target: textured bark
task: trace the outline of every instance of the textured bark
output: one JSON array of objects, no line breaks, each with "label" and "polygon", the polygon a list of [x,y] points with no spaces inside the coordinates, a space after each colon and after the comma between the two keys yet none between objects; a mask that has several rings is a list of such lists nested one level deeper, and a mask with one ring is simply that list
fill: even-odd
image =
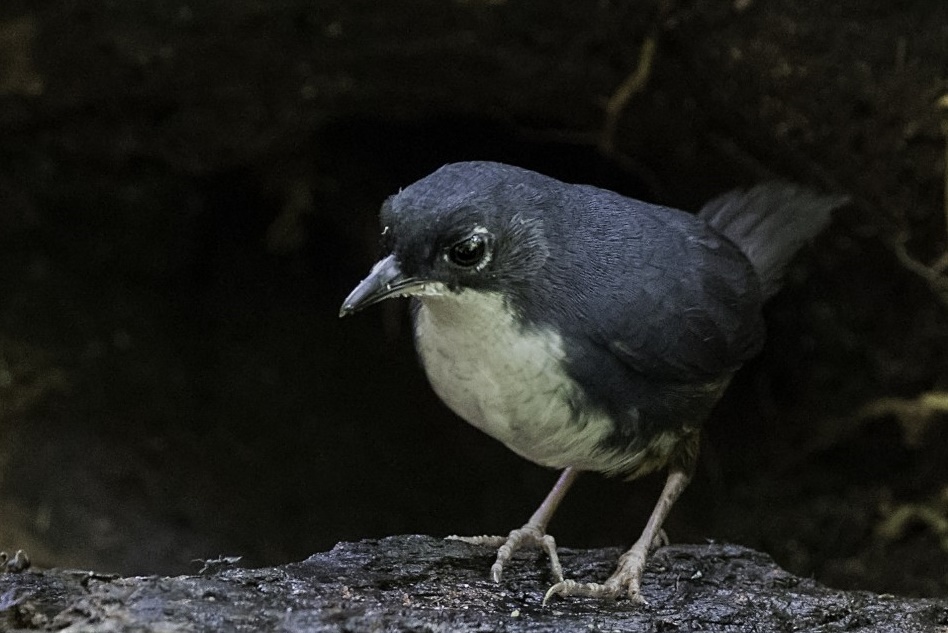
[{"label": "textured bark", "polygon": [[[836,591],[783,571],[767,556],[739,546],[714,544],[664,547],[649,562],[642,592],[649,605],[638,607],[626,601],[607,603],[586,599],[555,600],[545,608],[540,602],[549,581],[546,562],[531,554],[517,556],[502,584],[496,586],[486,578],[493,553],[482,548],[423,536],[402,536],[344,544],[295,564],[259,569],[230,568],[196,576],[120,578],[62,570],[34,571],[0,576],[0,623],[6,631],[52,630],[127,631],[466,631],[762,631],[937,632],[948,626],[948,600],[907,600],[865,593]],[[590,580],[606,577],[619,551],[609,550],[563,550],[562,559],[571,576]]]}]

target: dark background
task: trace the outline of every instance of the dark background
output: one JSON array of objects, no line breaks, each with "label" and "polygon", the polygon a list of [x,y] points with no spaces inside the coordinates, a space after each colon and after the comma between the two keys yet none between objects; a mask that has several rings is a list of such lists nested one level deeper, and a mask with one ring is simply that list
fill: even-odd
[{"label": "dark background", "polygon": [[[428,389],[411,348],[404,304],[396,302],[339,322],[337,307],[378,255],[375,213],[384,197],[449,161],[491,158],[690,210],[730,187],[779,176],[854,196],[855,203],[794,264],[785,291],[768,305],[769,345],[738,377],[709,424],[697,476],[666,526],[673,541],[730,540],[765,550],[795,573],[812,574],[830,585],[920,595],[948,594],[948,432],[945,425],[948,334],[944,280],[895,256],[903,241],[913,261],[933,262],[945,251],[944,142],[938,99],[948,91],[948,10],[943,2],[846,0],[819,7],[802,0],[529,3],[500,0],[201,2],[54,0],[41,6],[17,0],[0,5],[0,547],[27,549],[37,564],[140,574],[194,572],[193,559],[237,554],[253,565],[297,560],[340,541],[398,533],[504,533],[524,522],[556,479],[453,417]],[[660,477],[628,484],[589,474],[579,481],[550,528],[562,546],[630,544],[639,532],[660,488]],[[642,42],[651,34],[659,42],[648,84],[625,104],[610,149],[601,145],[606,100],[636,67]]]}]

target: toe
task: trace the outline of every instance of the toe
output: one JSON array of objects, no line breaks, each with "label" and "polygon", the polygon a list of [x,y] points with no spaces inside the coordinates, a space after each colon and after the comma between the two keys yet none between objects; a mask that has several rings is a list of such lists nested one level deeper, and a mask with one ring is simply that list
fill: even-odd
[{"label": "toe", "polygon": [[492,565],[490,574],[492,579],[494,583],[499,583],[501,582],[504,564],[500,561],[497,561]]},{"label": "toe", "polygon": [[571,580],[564,580],[556,583],[547,590],[542,601],[542,606],[546,606],[551,597],[555,595],[565,596],[569,595],[569,588],[570,584],[575,584],[575,582]]},{"label": "toe", "polygon": [[543,546],[546,551],[550,561],[550,565],[552,573],[556,582],[559,583],[564,581],[562,566],[559,560],[555,541],[553,537],[549,535],[544,535],[542,542]]},{"label": "toe", "polygon": [[569,596],[575,596],[590,597],[602,599],[615,599],[620,595],[621,588],[618,584],[608,583],[604,584],[594,583],[581,583],[571,580],[564,580],[553,585],[545,594],[542,605],[546,605],[549,600],[552,596],[557,595],[564,597]]},{"label": "toe", "polygon": [[655,537],[652,541],[649,548],[650,552],[666,546],[670,544],[670,541],[664,529],[660,529],[655,535]]},{"label": "toe", "polygon": [[498,547],[506,542],[506,537],[485,535],[481,536],[467,536],[449,535],[444,539],[463,542],[468,544],[492,547]]}]

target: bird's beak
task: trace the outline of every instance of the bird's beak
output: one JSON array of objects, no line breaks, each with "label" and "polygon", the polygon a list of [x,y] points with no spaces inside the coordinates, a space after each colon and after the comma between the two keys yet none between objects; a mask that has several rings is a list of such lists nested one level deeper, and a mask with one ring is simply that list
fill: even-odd
[{"label": "bird's beak", "polygon": [[375,264],[368,275],[349,295],[344,301],[339,312],[340,317],[349,315],[369,306],[391,297],[415,294],[424,288],[425,282],[416,278],[404,275],[401,270],[394,254],[386,257]]}]

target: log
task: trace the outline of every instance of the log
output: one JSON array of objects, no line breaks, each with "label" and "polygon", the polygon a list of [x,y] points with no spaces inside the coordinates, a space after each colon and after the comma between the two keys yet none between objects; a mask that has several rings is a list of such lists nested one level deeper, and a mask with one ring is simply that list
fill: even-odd
[{"label": "log", "polygon": [[[522,632],[655,631],[825,631],[942,633],[948,625],[948,600],[909,599],[857,591],[838,591],[783,571],[765,554],[732,544],[677,545],[660,548],[649,561],[643,585],[644,607],[622,600],[611,602],[580,598],[554,599],[545,608],[540,602],[551,581],[546,560],[534,553],[518,553],[500,585],[488,581],[487,572],[494,557],[491,549],[425,536],[410,535],[343,543],[298,563],[255,569],[228,566],[226,561],[211,561],[203,574],[172,577],[121,577],[70,570],[27,571],[0,575],[0,627],[7,631],[62,630],[118,633],[136,631],[451,631],[456,633],[493,631]],[[562,550],[560,555],[568,576],[591,581],[607,577],[620,553],[618,549]]]}]

